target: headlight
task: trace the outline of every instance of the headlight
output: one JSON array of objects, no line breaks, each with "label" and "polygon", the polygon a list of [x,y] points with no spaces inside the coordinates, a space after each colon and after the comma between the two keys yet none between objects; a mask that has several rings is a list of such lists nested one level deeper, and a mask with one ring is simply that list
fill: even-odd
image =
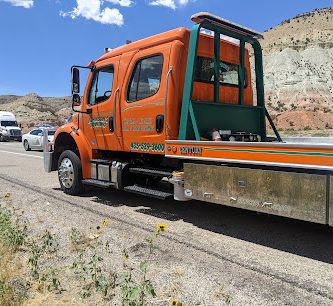
[{"label": "headlight", "polygon": [[5,129],[3,129],[2,132],[3,135],[7,135],[8,133],[9,132]]}]

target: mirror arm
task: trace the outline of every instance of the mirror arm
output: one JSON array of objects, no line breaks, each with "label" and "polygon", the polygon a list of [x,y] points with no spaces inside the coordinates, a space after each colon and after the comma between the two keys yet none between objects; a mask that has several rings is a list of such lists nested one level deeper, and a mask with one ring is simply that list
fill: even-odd
[{"label": "mirror arm", "polygon": [[90,108],[89,107],[86,111],[82,111],[76,110],[75,111],[74,106],[72,103],[72,108],[73,112],[84,114],[91,114],[92,113],[92,109]]}]

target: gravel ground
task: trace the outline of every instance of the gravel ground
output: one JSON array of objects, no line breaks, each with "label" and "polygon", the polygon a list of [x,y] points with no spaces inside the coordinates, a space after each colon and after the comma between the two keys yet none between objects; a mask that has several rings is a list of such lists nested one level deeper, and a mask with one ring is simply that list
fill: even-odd
[{"label": "gravel ground", "polygon": [[[94,189],[89,190],[83,197],[70,197],[60,192],[54,173],[47,175],[41,170],[41,160],[18,155],[14,157],[9,154],[1,152],[5,148],[0,148],[0,193],[12,192],[15,206],[21,208],[29,222],[32,236],[41,233],[48,229],[59,239],[61,250],[56,258],[45,260],[45,266],[59,267],[73,263],[75,253],[70,247],[69,237],[71,228],[75,227],[90,235],[96,233],[96,227],[107,217],[110,221],[110,226],[104,230],[100,240],[110,240],[110,250],[102,253],[106,268],[119,273],[123,272],[123,248],[127,249],[131,263],[136,269],[146,251],[145,239],[158,223],[168,224],[169,228],[156,242],[159,252],[154,257],[149,269],[149,277],[155,285],[158,297],[152,300],[150,305],[168,305],[171,299],[178,299],[188,306],[201,305],[225,305],[226,298],[230,296],[232,305],[333,305],[333,234],[324,227],[302,222],[267,216],[221,206],[197,202],[181,203],[170,201],[164,202],[113,191],[104,192]],[[62,276],[63,282],[71,285],[72,289],[54,297],[34,296],[35,300],[42,301],[37,305],[49,305],[52,298],[60,305],[102,305],[108,303],[93,299],[82,300],[76,293],[80,288],[78,280],[68,273]],[[34,180],[30,180],[34,173],[38,173]]]}]

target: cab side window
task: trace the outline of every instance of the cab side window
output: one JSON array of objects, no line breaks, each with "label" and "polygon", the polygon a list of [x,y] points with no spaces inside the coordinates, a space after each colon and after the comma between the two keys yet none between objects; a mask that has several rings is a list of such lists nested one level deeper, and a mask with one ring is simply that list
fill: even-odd
[{"label": "cab side window", "polygon": [[94,105],[105,101],[109,99],[109,98],[112,94],[112,90],[114,74],[114,70],[113,66],[107,66],[109,67],[104,67],[95,71],[91,85],[89,96],[89,100],[88,104],[90,105]]},{"label": "cab side window", "polygon": [[134,69],[128,89],[127,98],[127,102],[133,102],[144,99],[151,96],[155,95],[158,91],[160,87],[163,65],[163,55],[157,55],[151,57],[142,59],[137,62]]}]

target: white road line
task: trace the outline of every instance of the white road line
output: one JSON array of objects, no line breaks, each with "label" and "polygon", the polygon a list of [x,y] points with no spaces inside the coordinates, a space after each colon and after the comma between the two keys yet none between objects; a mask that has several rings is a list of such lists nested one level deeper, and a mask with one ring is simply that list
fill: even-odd
[{"label": "white road line", "polygon": [[29,157],[34,158],[42,159],[44,157],[40,156],[31,155],[29,154],[19,153],[8,151],[0,150],[0,153],[7,153],[17,155]]}]

